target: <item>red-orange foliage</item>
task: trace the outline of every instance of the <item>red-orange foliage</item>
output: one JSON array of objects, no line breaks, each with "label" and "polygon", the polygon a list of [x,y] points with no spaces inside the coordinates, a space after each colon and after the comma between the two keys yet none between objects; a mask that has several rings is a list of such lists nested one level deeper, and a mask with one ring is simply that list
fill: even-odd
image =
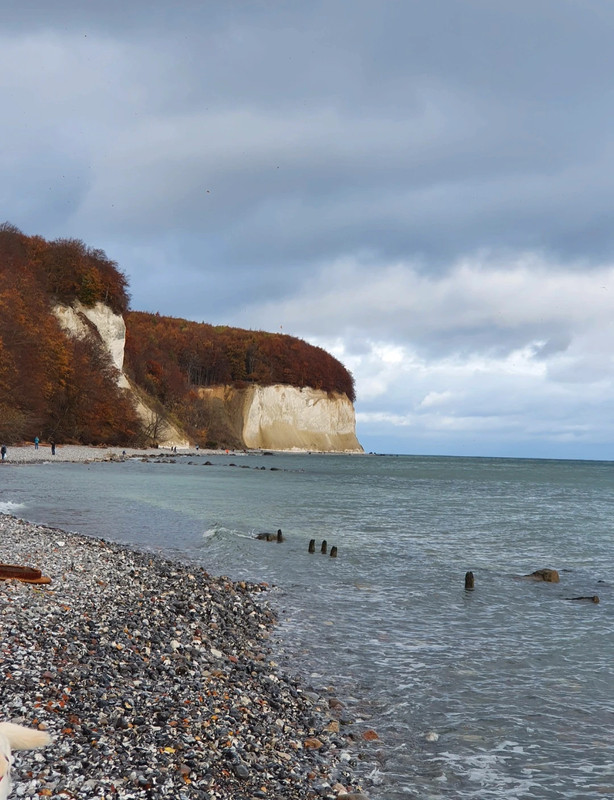
[{"label": "red-orange foliage", "polygon": [[191,387],[243,383],[257,383],[263,385],[283,383],[299,387],[310,387],[330,392],[345,393],[353,403],[355,396],[353,377],[341,363],[322,348],[311,345],[300,339],[286,335],[192,322],[181,319],[132,311],[127,314],[126,366],[136,383],[167,405],[181,402]]},{"label": "red-orange foliage", "polygon": [[[75,340],[65,336],[51,310],[51,301],[71,302],[78,297],[85,306],[105,299],[118,310],[127,305],[126,280],[99,251],[89,251],[82,243],[48,242],[39,237],[27,237],[11,225],[0,225],[0,438],[7,443],[34,437],[88,443],[128,443],[139,433],[139,424],[132,405],[116,385],[116,373],[105,351],[95,339]],[[63,265],[60,253],[66,257],[67,266]]]}]

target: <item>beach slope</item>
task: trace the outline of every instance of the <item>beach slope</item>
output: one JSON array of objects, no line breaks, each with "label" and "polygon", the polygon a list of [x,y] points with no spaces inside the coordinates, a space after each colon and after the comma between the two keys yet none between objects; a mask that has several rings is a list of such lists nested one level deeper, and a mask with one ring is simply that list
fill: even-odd
[{"label": "beach slope", "polygon": [[231,800],[333,797],[354,784],[347,762],[356,756],[329,709],[328,699],[306,690],[273,663],[266,642],[275,617],[262,600],[265,587],[213,577],[194,565],[184,565],[103,541],[31,524],[0,514],[0,562],[36,567],[52,580],[47,586],[0,580],[3,646],[0,652],[3,719],[48,729],[54,742],[42,751],[19,753],[14,769],[15,793],[56,798],[169,798],[197,800]]}]

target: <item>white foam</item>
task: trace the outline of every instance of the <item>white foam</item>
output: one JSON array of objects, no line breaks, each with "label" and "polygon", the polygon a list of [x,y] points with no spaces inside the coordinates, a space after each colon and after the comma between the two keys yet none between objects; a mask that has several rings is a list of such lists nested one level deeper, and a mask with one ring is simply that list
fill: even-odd
[{"label": "white foam", "polygon": [[381,785],[384,781],[384,777],[381,771],[376,767],[372,771],[368,773],[366,777],[375,785]]},{"label": "white foam", "polygon": [[0,501],[0,513],[9,514],[14,514],[16,510],[24,508],[25,504],[21,503],[17,503],[10,501]]}]

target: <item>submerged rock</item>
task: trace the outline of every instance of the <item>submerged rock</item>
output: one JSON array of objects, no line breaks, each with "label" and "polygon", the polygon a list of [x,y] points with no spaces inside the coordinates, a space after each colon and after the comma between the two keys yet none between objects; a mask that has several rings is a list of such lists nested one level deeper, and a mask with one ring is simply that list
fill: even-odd
[{"label": "submerged rock", "polygon": [[592,596],[582,596],[567,598],[565,599],[572,601],[586,601],[598,604],[600,601],[599,597],[596,595]]},{"label": "submerged rock", "polygon": [[281,529],[278,529],[276,534],[265,532],[257,534],[255,538],[259,540],[271,542],[282,542],[286,540],[282,533]]},{"label": "submerged rock", "polygon": [[523,576],[523,577],[539,581],[558,583],[560,579],[559,574],[556,570],[552,569],[544,568],[535,571],[528,575]]}]

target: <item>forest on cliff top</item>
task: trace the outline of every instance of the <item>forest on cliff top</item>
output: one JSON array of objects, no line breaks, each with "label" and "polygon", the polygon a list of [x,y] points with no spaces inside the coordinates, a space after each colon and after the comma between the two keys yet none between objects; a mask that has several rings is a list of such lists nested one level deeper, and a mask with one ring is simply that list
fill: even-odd
[{"label": "forest on cliff top", "polygon": [[280,383],[346,394],[353,403],[355,396],[353,378],[340,362],[324,350],[291,336],[201,323],[130,310],[127,277],[106,254],[75,239],[46,240],[38,236],[27,236],[9,223],[0,224],[0,439],[5,443],[39,439],[90,444],[144,444],[147,436],[128,393],[117,387],[117,372],[96,333],[81,339],[66,336],[52,310],[58,303],[70,305],[77,301],[87,308],[101,301],[125,318],[127,330],[124,370],[135,386],[165,414],[172,415],[194,441],[204,443],[207,437],[205,409],[198,396],[197,387],[225,384],[239,387],[253,383],[264,385]]}]

